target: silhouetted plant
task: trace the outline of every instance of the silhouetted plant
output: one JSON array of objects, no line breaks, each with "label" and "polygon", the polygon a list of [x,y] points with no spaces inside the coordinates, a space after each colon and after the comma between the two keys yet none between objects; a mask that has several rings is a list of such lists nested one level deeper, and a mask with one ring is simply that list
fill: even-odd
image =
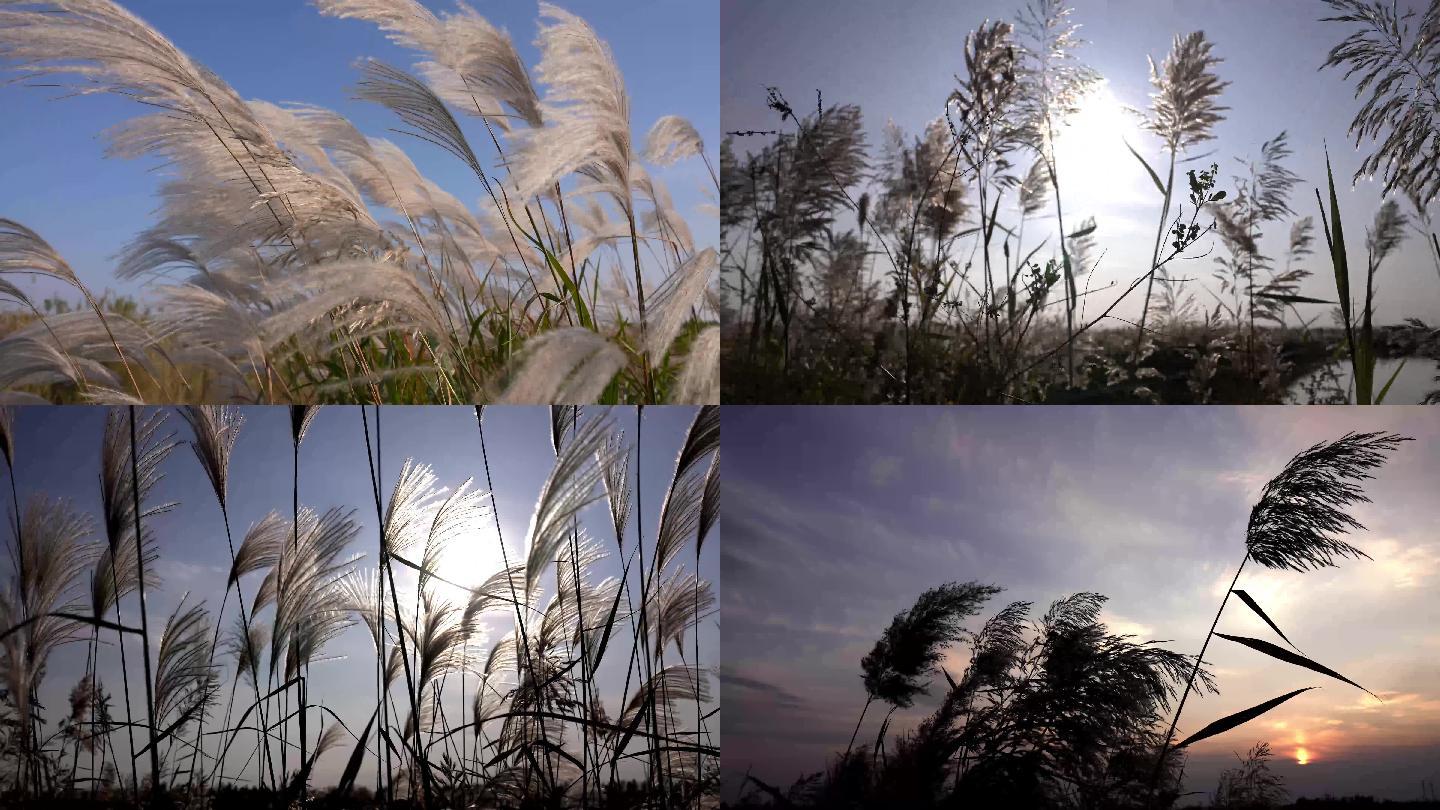
[{"label": "silhouetted plant", "polygon": [[980,222],[979,245],[983,273],[979,312],[983,336],[981,372],[989,378],[982,386],[989,388],[1004,375],[1000,368],[998,315],[1002,309],[992,268],[991,244],[996,227],[995,209],[1004,193],[1021,182],[1012,172],[1011,154],[1024,145],[1025,134],[1021,116],[1017,54],[1010,22],[987,22],[967,35],[965,45],[965,76],[946,101],[946,116],[957,151],[967,173],[975,181]]},{"label": "silhouetted plant", "polygon": [[[1369,501],[1359,483],[1372,478],[1369,471],[1380,467],[1406,437],[1381,432],[1349,433],[1334,441],[1318,443],[1295,455],[1280,473],[1267,483],[1250,514],[1245,541],[1245,554],[1213,620],[1163,742],[1155,765],[1152,786],[1157,785],[1180,717],[1217,624],[1246,564],[1252,560],[1267,568],[1304,572],[1337,565],[1339,560],[1369,556],[1340,538],[1348,532],[1365,528],[1346,508]],[[1175,746],[1179,748],[1243,723],[1306,690],[1298,690],[1215,722]],[[1318,664],[1260,641],[1224,636],[1265,653],[1351,683],[1348,679]],[[1272,623],[1248,597],[1244,600],[1274,627]]]},{"label": "silhouetted plant", "polygon": [[[946,638],[942,646],[914,645],[925,653],[910,658],[933,661],[959,641],[969,646],[970,662],[958,678],[943,671],[948,688],[938,707],[911,732],[899,735],[883,758],[868,756],[864,748],[839,755],[825,773],[802,779],[786,794],[752,780],[764,792],[794,806],[818,808],[1067,807],[1147,808],[1146,779],[1161,739],[1156,727],[1192,668],[1193,658],[1109,632],[1098,618],[1105,596],[1082,592],[1054,602],[1042,617],[1032,620],[1028,601],[1009,604],[972,633],[958,622],[1000,589],[970,583],[929,590],[916,603],[929,605],[920,616],[934,615],[947,596],[960,606],[953,622],[929,621],[929,632],[911,631],[913,609],[899,615],[881,640],[913,633],[920,639]],[[925,690],[927,669],[907,667],[920,675],[898,679],[888,694],[906,702]],[[869,690],[875,656],[873,652],[864,665]],[[1213,690],[1213,679],[1202,669],[1200,683]],[[1173,768],[1167,785],[1178,782],[1178,768]]]},{"label": "silhouetted plant", "polygon": [[[1287,290],[1293,290],[1302,276],[1296,276],[1291,269],[1277,279],[1272,258],[1260,249],[1264,226],[1294,213],[1289,206],[1289,192],[1299,179],[1282,162],[1291,155],[1287,132],[1283,132],[1263,143],[1258,160],[1238,160],[1247,169],[1245,174],[1234,178],[1236,193],[1229,200],[1210,206],[1228,255],[1217,258],[1218,308],[1224,310],[1237,331],[1248,320],[1246,343],[1247,362],[1252,377],[1258,376],[1256,318],[1268,318],[1280,324],[1279,309]],[[1267,368],[1261,386],[1274,400],[1280,398],[1278,368]],[[1222,296],[1227,294],[1232,298],[1227,303]]]},{"label": "silhouetted plant", "polygon": [[1283,778],[1269,769],[1271,750],[1268,742],[1259,742],[1251,748],[1243,758],[1236,754],[1240,764],[1235,768],[1228,769],[1221,774],[1211,803],[1213,807],[1228,810],[1262,810],[1280,806],[1287,797]]},{"label": "silhouetted plant", "polygon": [[[1177,36],[1166,60],[1151,64],[1152,100],[1141,125],[1158,138],[1165,164],[1153,164],[1140,145],[1128,145],[1161,197],[1152,260],[1136,269],[1136,284],[1111,283],[1079,292],[1076,279],[1107,255],[1095,241],[1097,222],[1066,220],[1054,145],[1067,117],[1085,107],[1099,76],[1083,64],[1074,12],[1061,0],[1027,0],[1014,25],[987,19],[968,36],[944,114],[914,134],[887,125],[880,158],[867,173],[862,153],[831,158],[812,148],[813,171],[799,180],[825,185],[831,209],[815,212],[808,253],[777,261],[781,246],[765,235],[766,195],[787,166],[768,150],[804,143],[829,114],[818,102],[810,116],[771,87],[768,98],[785,131],[733,131],[721,154],[723,284],[729,318],[722,337],[730,399],[836,402],[1011,402],[1016,401],[1275,402],[1333,369],[1306,376],[1307,364],[1342,355],[1303,307],[1334,303],[1299,293],[1309,274],[1313,221],[1295,220],[1289,195],[1297,178],[1286,168],[1293,136],[1284,132],[1264,143],[1229,193],[1214,184],[1214,173],[1197,167],[1188,187],[1206,222],[1182,209],[1186,171],[1175,171],[1209,143],[1226,114],[1220,59],[1203,31]],[[1416,30],[1402,13],[1372,0],[1332,0],[1332,5],[1358,11],[1343,20],[1370,26],[1366,47],[1384,49],[1388,38],[1404,40],[1382,59],[1356,44],[1345,64],[1392,100],[1372,110],[1376,120],[1413,114],[1430,90],[1416,81],[1437,69],[1430,62],[1402,65],[1407,54],[1427,60],[1434,49],[1435,1]],[[1213,215],[1227,251],[1204,293],[1190,293],[1170,262],[1199,255]],[[873,291],[863,268],[855,284],[854,261],[832,261],[853,213],[862,257],[873,262],[884,285]],[[1440,242],[1414,189],[1397,185],[1413,201],[1415,226],[1440,271]],[[1120,289],[1099,317],[1083,318],[1076,302],[1112,287]],[[738,158],[733,151],[738,138],[778,135],[766,152]],[[1358,336],[1363,312],[1357,302],[1345,336],[1353,358],[1363,353]],[[1036,237],[1036,219],[1052,204],[1061,230]],[[1439,164],[1422,151],[1414,168],[1440,179]],[[1136,322],[1116,310],[1121,301],[1142,299]],[[1356,398],[1374,401],[1383,386],[1372,380]],[[1385,350],[1399,354],[1404,347],[1381,340]],[[1036,159],[1027,166],[1018,156],[1032,150]],[[1364,361],[1354,379],[1366,381]],[[1215,305],[1196,300],[1215,293]],[[1057,288],[1065,300],[1048,301]]]},{"label": "silhouetted plant", "polygon": [[984,602],[1000,589],[970,582],[945,584],[922,593],[911,608],[897,614],[870,652],[862,660],[861,665],[867,698],[846,752],[852,747],[869,706],[876,698],[890,704],[893,709],[911,706],[915,696],[928,692],[922,680],[932,674],[943,653],[943,647],[960,639],[964,633],[960,623],[965,618],[975,614]]},{"label": "silhouetted plant", "polygon": [[[749,172],[756,183],[753,195],[746,197],[761,243],[761,265],[752,295],[754,308],[748,340],[752,356],[763,341],[773,341],[778,318],[782,374],[788,366],[790,327],[797,307],[814,301],[799,270],[820,246],[820,239],[833,220],[834,210],[847,199],[846,188],[858,181],[865,168],[864,138],[858,106],[833,107],[799,120],[781,98],[775,102],[797,125],[797,134],[783,135],[762,153],[749,159]],[[743,289],[740,304],[744,312],[745,297]]]},{"label": "silhouetted plant", "polygon": [[945,646],[959,640],[963,635],[962,620],[975,614],[989,597],[999,592],[998,588],[971,583],[949,583],[924,592],[911,608],[896,615],[875,646],[861,661],[868,695],[897,707],[910,707],[915,696],[927,693],[922,678],[932,674]]}]

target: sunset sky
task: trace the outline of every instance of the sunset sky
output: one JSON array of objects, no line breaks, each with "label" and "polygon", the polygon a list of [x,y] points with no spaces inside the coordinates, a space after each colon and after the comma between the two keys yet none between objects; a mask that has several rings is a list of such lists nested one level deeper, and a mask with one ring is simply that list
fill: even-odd
[{"label": "sunset sky", "polygon": [[[1301,179],[1290,196],[1296,216],[1315,216],[1316,244],[1324,250],[1314,189],[1325,185],[1324,145],[1329,146],[1353,262],[1364,262],[1363,234],[1380,204],[1380,184],[1366,181],[1351,189],[1351,178],[1363,158],[1346,132],[1359,103],[1352,98],[1354,84],[1338,69],[1318,70],[1331,48],[1352,31],[1347,24],[1319,21],[1333,12],[1319,0],[1278,0],[1246,3],[1217,0],[1073,0],[1073,20],[1081,24],[1079,59],[1099,71],[1105,80],[1058,139],[1057,154],[1067,220],[1096,216],[1099,268],[1079,285],[1104,290],[1087,301],[1092,318],[1148,266],[1160,207],[1159,193],[1124,144],[1127,139],[1162,174],[1159,139],[1140,130],[1127,108],[1148,109],[1150,88],[1146,56],[1163,61],[1175,35],[1203,29],[1224,61],[1215,72],[1230,84],[1219,100],[1229,109],[1209,140],[1190,153],[1212,155],[1177,169],[1177,182],[1185,189],[1184,169],[1220,165],[1220,188],[1235,192],[1232,176],[1242,172],[1236,156],[1256,156],[1263,142],[1287,130],[1294,154],[1286,163]],[[777,86],[797,110],[813,113],[818,88],[826,105],[859,104],[873,157],[878,161],[886,121],[892,121],[913,137],[943,113],[944,102],[964,68],[964,37],[986,20],[1015,20],[1025,0],[977,0],[961,4],[932,0],[895,4],[821,0],[794,0],[784,3],[723,0],[721,17],[721,120],[724,131],[777,129],[780,118],[766,107],[766,87]],[[1440,279],[1420,240],[1413,235],[1378,274],[1377,320],[1388,323],[1407,317],[1440,320]],[[1171,264],[1172,275],[1195,279],[1189,288],[1206,309],[1216,304],[1207,291],[1219,245],[1209,257]],[[1315,272],[1300,293],[1323,299],[1335,299],[1333,273],[1316,256],[1303,265]],[[1290,223],[1270,226],[1261,249],[1283,260]],[[764,138],[736,138],[735,152],[760,151]],[[1133,320],[1140,308],[1133,294],[1114,313]],[[1323,307],[1309,305],[1303,313],[1329,323]],[[1030,167],[1030,155],[1015,160],[1021,174]],[[1401,8],[1418,8],[1420,0],[1400,0]],[[839,229],[855,227],[851,216],[841,218]]]},{"label": "sunset sky", "polygon": [[[147,592],[152,645],[183,594],[206,602],[214,619],[230,563],[221,515],[208,480],[187,443],[175,449],[162,468],[165,478],[153,493],[154,502],[178,501],[177,508],[152,520],[158,538],[160,587]],[[97,521],[102,519],[98,476],[105,407],[20,408],[16,423],[17,479],[21,500],[36,492],[66,498]],[[300,450],[300,504],[323,511],[333,506],[353,508],[360,531],[346,553],[365,554],[357,566],[373,570],[379,541],[360,408],[334,405],[320,410]],[[521,558],[535,502],[554,464],[548,407],[497,407],[485,409],[485,440],[500,521],[511,563]],[[473,476],[472,489],[487,490],[473,407],[392,407],[381,413],[382,497],[387,500],[406,458],[433,466],[438,485],[454,489]],[[248,407],[230,467],[230,518],[237,546],[246,530],[273,509],[288,517],[291,510],[291,445],[288,409],[284,407]],[[694,408],[645,408],[640,453],[635,453],[636,417],[634,408],[614,409],[610,415],[632,449],[632,483],[639,466],[642,499],[633,515],[642,519],[648,548],[653,545],[661,503]],[[358,734],[374,706],[374,648],[363,625],[350,628],[323,649],[325,661],[312,664],[311,701],[331,708]],[[477,584],[503,567],[493,527],[479,535],[458,540],[442,565],[443,575],[461,584]],[[40,695],[51,724],[69,711],[66,696],[85,670],[86,645],[73,643],[52,657]],[[580,526],[611,554],[592,569],[592,582],[620,574],[609,512],[602,499],[581,512]],[[621,713],[624,666],[608,657],[596,680],[610,716]],[[100,679],[113,696],[111,716],[124,720],[118,649],[101,650]],[[317,765],[314,786],[334,785],[354,742],[348,736],[340,751],[327,754]],[[138,639],[127,642],[133,708],[143,717],[144,703]],[[514,626],[503,612],[491,612],[483,623],[484,637],[475,641],[486,649]],[[700,565],[702,577],[718,584],[719,527],[708,537]],[[705,667],[716,667],[718,629],[708,620],[701,625],[701,657]],[[221,677],[223,695],[206,728],[218,724],[230,686],[233,661],[225,659]],[[242,736],[227,760],[228,773],[235,774],[254,744]],[[446,713],[458,725],[458,676],[449,679],[446,689]],[[167,430],[188,443],[189,426],[171,409]],[[414,593],[415,578],[398,565],[394,572],[400,593]],[[366,758],[358,784],[374,786],[374,759]],[[134,595],[123,603],[127,623],[139,625]],[[247,601],[253,601],[261,574],[243,579]],[[694,570],[693,536],[680,558],[687,571]],[[631,647],[628,629],[615,639],[622,661]],[[237,616],[233,593],[225,617],[226,630]],[[9,552],[0,558],[0,573],[9,581]],[[125,734],[117,733],[111,738],[124,759]],[[11,514],[8,482],[3,488],[3,514]],[[7,550],[14,530],[0,529]],[[374,442],[375,411],[366,409]],[[457,599],[460,592],[440,585],[445,595]],[[393,694],[403,702],[403,685]]]},{"label": "sunset sky", "polygon": [[[1269,740],[1292,796],[1362,793],[1398,799],[1419,797],[1420,780],[1440,777],[1440,503],[1440,413],[1422,408],[921,408],[735,408],[725,408],[727,536],[721,559],[727,586],[722,594],[727,797],[746,771],[785,787],[844,748],[866,699],[859,664],[894,614],[909,607],[921,592],[945,582],[975,580],[1004,587],[976,623],[1012,600],[1033,600],[1038,615],[1052,601],[1079,591],[1097,591],[1110,597],[1102,617],[1111,629],[1194,655],[1243,556],[1246,521],[1263,485],[1299,450],[1353,431],[1387,430],[1411,437],[1364,488],[1374,501],[1353,511],[1367,528],[1349,539],[1374,558],[1304,574],[1248,566],[1239,581],[1305,654],[1355,680],[1384,699],[1220,640],[1206,653],[1223,694],[1188,702],[1178,733],[1189,735],[1214,720],[1300,687],[1320,686],[1244,726],[1192,746],[1185,790],[1213,792],[1218,772],[1257,741]],[[1218,631],[1277,641],[1263,622],[1232,599]],[[908,730],[938,705],[942,679],[929,697],[895,716],[892,731]],[[883,713],[870,712],[858,740],[873,741]],[[951,669],[957,676],[969,652],[957,648]]]}]

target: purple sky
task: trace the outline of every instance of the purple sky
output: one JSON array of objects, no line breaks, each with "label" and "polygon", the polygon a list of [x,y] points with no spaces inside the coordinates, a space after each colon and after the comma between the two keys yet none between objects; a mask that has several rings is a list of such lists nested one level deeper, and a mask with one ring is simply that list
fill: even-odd
[{"label": "purple sky", "polygon": [[[1188,703],[1179,731],[1186,735],[1221,717],[1301,686],[1321,686],[1255,722],[1193,746],[1186,789],[1210,792],[1232,753],[1268,739],[1293,796],[1359,792],[1394,798],[1417,798],[1420,779],[1440,777],[1440,536],[1440,502],[1440,413],[1416,406],[1377,408],[877,408],[726,408],[726,524],[722,692],[728,705],[724,764],[731,792],[747,769],[773,784],[787,785],[845,747],[865,699],[859,663],[891,618],[924,590],[947,581],[976,580],[1005,588],[981,619],[1014,599],[1044,605],[1080,590],[1109,596],[1102,618],[1114,629],[1194,655],[1242,556],[1246,520],[1262,486],[1299,450],[1350,431],[1389,430],[1413,437],[1365,487],[1374,500],[1353,510],[1367,528],[1350,539],[1374,558],[1302,575],[1249,567],[1239,582],[1307,654],[1385,697],[1383,706],[1358,691],[1232,645],[1213,645],[1207,654],[1223,694]],[[1226,609],[1219,631],[1270,639],[1270,630],[1236,602]],[[944,681],[931,698],[896,716],[891,730],[909,729],[936,706]],[[881,717],[871,712],[859,738],[873,740]],[[1303,746],[1310,764],[1296,764]]]},{"label": "purple sky", "polygon": [[[213,622],[230,562],[220,512],[208,480],[187,444],[175,449],[162,468],[164,479],[154,492],[155,502],[175,501],[180,505],[152,521],[159,544],[161,587],[146,593],[153,638],[185,593],[207,602]],[[19,407],[16,423],[17,481],[22,502],[33,491],[68,499],[98,522],[102,517],[97,474],[106,408],[87,406]],[[331,507],[353,508],[360,531],[347,553],[363,553],[359,568],[374,569],[377,547],[376,519],[359,406],[331,406],[320,410],[300,450],[300,504],[323,511]],[[485,440],[500,521],[511,563],[520,558],[536,499],[554,464],[548,407],[493,406],[485,408]],[[473,476],[472,489],[487,489],[473,407],[396,407],[381,410],[382,496],[387,500],[406,458],[432,466],[438,485],[452,490]],[[248,407],[230,467],[230,518],[237,545],[246,530],[273,509],[288,517],[291,509],[291,451],[288,407]],[[642,518],[648,550],[653,544],[661,504],[684,435],[697,409],[686,407],[646,408],[637,463],[635,408],[612,408],[613,429],[623,430],[631,451],[633,484],[639,464],[642,499],[632,515]],[[358,733],[374,707],[374,649],[363,626],[356,626],[325,646],[323,654],[338,659],[313,665],[312,702],[328,706]],[[445,575],[463,584],[478,583],[503,566],[492,528],[478,536],[459,539],[442,567]],[[52,657],[40,696],[52,723],[66,711],[65,697],[85,669],[85,645],[67,646]],[[602,500],[581,511],[580,526],[612,553],[593,569],[592,582],[621,573],[608,511]],[[124,719],[119,657],[112,640],[101,652],[100,680],[113,695],[112,716]],[[608,658],[597,679],[609,714],[619,716],[624,667]],[[701,575],[719,589],[719,527],[708,538],[700,561]],[[317,764],[315,785],[334,785],[350,749],[350,743]],[[127,641],[133,706],[143,713],[139,641]],[[713,621],[701,626],[702,666],[716,667],[718,629]],[[491,644],[512,628],[503,613],[491,613],[483,624]],[[181,416],[169,408],[168,431],[187,442],[192,435]],[[446,711],[455,719],[459,710],[458,677],[446,687]],[[414,592],[415,578],[398,565],[394,574],[401,593]],[[131,595],[122,605],[127,621],[137,623],[137,598]],[[693,536],[679,557],[688,572],[694,568]],[[374,759],[365,760],[359,783],[374,785]],[[227,697],[234,663],[226,659],[220,678]],[[260,573],[243,579],[247,600],[253,600]],[[248,754],[250,746],[226,760],[232,774]],[[9,552],[0,556],[0,575],[8,582],[11,566]],[[4,515],[11,515],[8,481],[0,498]],[[623,656],[630,651],[629,631],[616,639]],[[236,615],[233,594],[224,620],[227,628]],[[112,738],[124,757],[124,733]],[[0,528],[7,550],[14,531]],[[366,409],[373,437],[375,429],[374,409]],[[633,517],[626,550],[633,546]],[[403,701],[403,687],[393,694]]]},{"label": "purple sky", "polygon": [[[1296,216],[1315,216],[1317,246],[1325,250],[1313,189],[1325,186],[1324,146],[1329,143],[1353,263],[1364,261],[1364,226],[1369,226],[1380,201],[1380,184],[1363,182],[1351,189],[1350,178],[1363,158],[1346,132],[1358,104],[1341,70],[1318,71],[1330,48],[1351,32],[1346,24],[1320,22],[1331,10],[1318,0],[1074,0],[1074,18],[1086,43],[1077,54],[1106,80],[1097,98],[1059,138],[1058,161],[1068,227],[1072,218],[1097,217],[1097,253],[1105,251],[1099,269],[1080,281],[1082,289],[1118,284],[1086,301],[1093,318],[1148,266],[1161,201],[1144,168],[1127,152],[1122,137],[1164,173],[1158,139],[1137,129],[1125,107],[1149,108],[1148,54],[1159,63],[1169,52],[1174,35],[1203,29],[1224,61],[1215,72],[1230,84],[1219,101],[1229,107],[1214,136],[1191,153],[1218,152],[1198,165],[1182,166],[1176,181],[1184,188],[1183,168],[1220,166],[1220,187],[1235,193],[1236,156],[1257,156],[1261,143],[1287,129],[1294,154],[1286,164],[1301,178],[1290,197]],[[959,5],[944,0],[918,0],[902,4],[857,2],[856,0],[722,0],[720,116],[723,130],[775,130],[779,117],[765,106],[767,86],[778,86],[797,110],[814,110],[816,89],[821,90],[826,105],[859,104],[873,155],[878,160],[882,134],[888,120],[913,137],[941,113],[956,76],[964,73],[963,48],[966,34],[988,19],[1015,20],[1024,0],[973,0]],[[1440,277],[1418,238],[1413,237],[1378,273],[1377,320],[1392,323],[1405,317],[1440,320]],[[1200,304],[1214,308],[1211,257],[1170,265],[1175,277],[1195,278],[1190,284]],[[1318,256],[1303,264],[1316,274],[1302,286],[1301,294],[1323,299],[1335,299],[1333,274]],[[1290,221],[1270,226],[1260,246],[1282,265]],[[1027,242],[1054,225],[1053,215],[1034,221],[1027,230]],[[1132,295],[1114,313],[1131,320],[1139,313],[1138,297]],[[735,152],[758,151],[763,139],[737,138]],[[1308,305],[1306,318],[1320,313],[1322,325],[1329,322],[1323,307]],[[1030,166],[1030,155],[1016,160],[1021,174]],[[854,217],[841,217],[839,228],[854,227]],[[1419,0],[1401,0],[1400,7],[1417,8]],[[957,248],[964,255],[971,249],[967,240]],[[1013,195],[1002,204],[1002,220]]]}]

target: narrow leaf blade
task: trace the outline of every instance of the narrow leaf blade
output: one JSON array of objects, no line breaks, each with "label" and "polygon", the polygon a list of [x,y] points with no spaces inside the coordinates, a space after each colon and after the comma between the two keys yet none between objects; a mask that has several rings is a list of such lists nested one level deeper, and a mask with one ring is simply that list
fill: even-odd
[{"label": "narrow leaf blade", "polygon": [[1335,302],[1327,300],[1297,295],[1276,293],[1261,291],[1256,291],[1253,297],[1272,300],[1284,303],[1329,304],[1334,304]]},{"label": "narrow leaf blade", "polygon": [[1263,714],[1296,696],[1317,687],[1306,687],[1286,694],[1217,720],[1175,746],[1177,750],[1188,746],[1193,743],[1212,737],[1239,726]]},{"label": "narrow leaf blade", "polygon": [[1216,632],[1216,636],[1246,646],[1282,661],[1326,675],[1356,687],[1379,699],[1374,693],[1355,682],[1333,670],[1312,660],[1265,641],[1246,637],[1233,636]]},{"label": "narrow leaf blade", "polygon": [[1240,589],[1236,589],[1231,591],[1236,595],[1248,606],[1268,625],[1283,639],[1294,648],[1295,646],[1262,609],[1258,604],[1246,591]]},{"label": "narrow leaf blade", "polygon": [[1326,154],[1327,176],[1329,194],[1330,216],[1328,220],[1329,242],[1339,301],[1348,334],[1353,329],[1350,305],[1350,282],[1347,258],[1337,192],[1327,150]]},{"label": "narrow leaf blade", "polygon": [[366,749],[366,741],[374,723],[379,707],[377,706],[361,735],[359,736],[336,789],[337,793],[342,796],[348,795],[352,788],[357,777]]},{"label": "narrow leaf blade", "polygon": [[1374,404],[1379,405],[1383,403],[1391,387],[1404,367],[1409,358],[1402,360],[1390,377],[1377,396],[1376,396]]},{"label": "narrow leaf blade", "polygon": [[1162,195],[1165,194],[1165,187],[1158,175],[1150,165],[1128,142],[1122,139],[1122,141],[1130,152],[1144,167],[1158,190]]}]

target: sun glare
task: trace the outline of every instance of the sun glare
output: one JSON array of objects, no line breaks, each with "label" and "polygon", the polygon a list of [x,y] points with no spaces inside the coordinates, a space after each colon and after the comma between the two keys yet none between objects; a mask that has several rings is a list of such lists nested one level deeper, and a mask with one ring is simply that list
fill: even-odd
[{"label": "sun glare", "polygon": [[[1100,201],[1116,203],[1145,201],[1144,192],[1150,186],[1143,169],[1125,147],[1127,141],[1144,155],[1147,145],[1141,134],[1136,117],[1115,96],[1107,83],[1101,82],[1081,101],[1078,110],[1057,134],[1055,144],[1056,156],[1061,175],[1062,189],[1081,189],[1092,204]],[[1127,178],[1133,182],[1121,182]]]},{"label": "sun glare", "polygon": [[1303,746],[1296,749],[1295,755],[1297,763],[1302,766],[1310,764],[1311,759],[1310,752]]},{"label": "sun glare", "polygon": [[[505,566],[493,529],[486,529],[475,535],[456,539],[445,551],[440,574],[454,584],[466,587],[476,587]],[[445,587],[451,598],[462,598],[468,594],[459,588]]]}]

